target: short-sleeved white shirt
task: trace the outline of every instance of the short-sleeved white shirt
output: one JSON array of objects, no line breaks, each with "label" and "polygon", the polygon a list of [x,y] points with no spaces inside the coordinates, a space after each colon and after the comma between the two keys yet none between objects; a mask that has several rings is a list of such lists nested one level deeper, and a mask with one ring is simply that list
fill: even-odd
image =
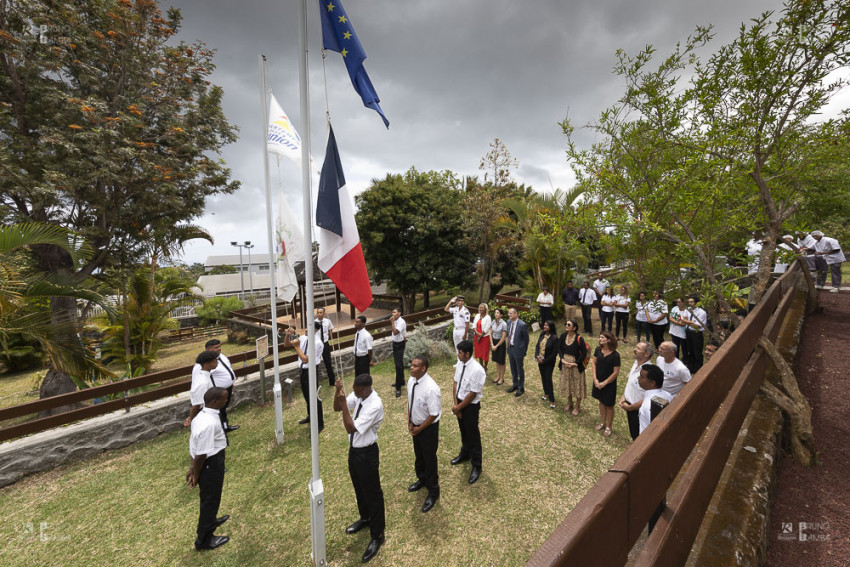
[{"label": "short-sleeved white shirt", "polygon": [[643,322],[647,322],[646,312],[646,308],[648,304],[648,301],[643,301],[637,300],[635,303],[636,314],[635,317],[636,321]]},{"label": "short-sleeved white shirt", "polygon": [[192,406],[204,406],[204,396],[205,392],[214,386],[210,378],[211,373],[202,369],[201,365],[196,363],[193,367],[192,374],[192,378],[190,390],[190,402]]},{"label": "short-sleeved white shirt", "polygon": [[686,326],[674,323],[673,321],[681,317],[682,313],[677,305],[671,310],[670,317],[670,326],[669,331],[671,335],[682,339],[686,338]]},{"label": "short-sleeved white shirt", "polygon": [[461,307],[455,306],[454,307],[450,307],[449,311],[453,316],[453,324],[455,329],[465,329],[467,324],[469,324],[470,320],[470,313],[465,306]]},{"label": "short-sleeved white shirt", "polygon": [[830,265],[843,262],[845,261],[845,257],[837,240],[836,239],[824,236],[818,241],[816,243],[814,247],[817,252],[825,253],[836,249],[839,251],[834,253],[824,254],[823,257],[827,264]]},{"label": "short-sleeved white shirt", "polygon": [[[629,313],[629,306],[631,301],[629,297],[626,295],[619,294],[614,296],[613,300],[615,303],[615,311],[622,313]],[[626,306],[620,306],[625,302]]]},{"label": "short-sleeved white shirt", "polygon": [[546,293],[542,292],[537,296],[536,302],[542,307],[551,307],[554,303],[554,296],[550,293]]},{"label": "short-sleeved white shirt", "polygon": [[475,392],[476,394],[471,403],[477,404],[481,401],[483,388],[486,382],[486,372],[482,366],[475,359],[471,359],[463,364],[459,363],[455,365],[454,383],[459,385],[459,389],[457,392],[457,398],[462,401],[471,392]]},{"label": "short-sleeved white shirt", "polygon": [[331,336],[331,332],[334,328],[332,321],[326,316],[320,320],[316,317],[315,321],[320,323],[322,327],[319,331],[319,335],[323,340],[323,342],[328,342]]},{"label": "short-sleeved white shirt", "polygon": [[218,409],[204,408],[199,413],[192,421],[190,427],[191,432],[190,436],[189,445],[190,456],[193,458],[199,455],[213,456],[225,448],[227,443],[224,431],[222,427]]},{"label": "short-sleeved white shirt", "polygon": [[593,288],[586,288],[582,287],[579,291],[579,300],[581,304],[586,305],[592,305],[597,298],[597,295]]},{"label": "short-sleeved white shirt", "polygon": [[406,323],[402,317],[400,317],[394,321],[394,325],[398,333],[392,334],[392,341],[397,343],[402,342],[406,339]]},{"label": "short-sleeved white shirt", "polygon": [[[611,303],[614,301],[614,297],[610,295],[603,295],[601,299],[602,302]],[[602,312],[614,312],[614,305],[602,305]]]},{"label": "short-sleeved white shirt", "polygon": [[373,340],[369,331],[364,328],[358,331],[355,336],[354,352],[355,356],[363,356],[368,355],[368,352],[372,350],[373,344]]},{"label": "short-sleeved white shirt", "polygon": [[[322,342],[319,332],[317,332],[315,338],[315,354],[314,358],[317,363],[321,358],[324,346]],[[299,336],[299,346],[302,352],[306,355],[308,355],[309,341],[308,336]],[[299,367],[303,369],[309,368],[309,359],[307,363],[299,361]]]},{"label": "short-sleeved white shirt", "polygon": [[[668,307],[665,301],[661,299],[649,301],[647,305],[648,313],[648,321],[651,322],[660,315],[668,313]],[[667,325],[667,317],[663,317],[659,322],[652,323],[658,325]]]},{"label": "short-sleeved white shirt", "polygon": [[597,295],[601,297],[604,295],[606,288],[610,287],[610,282],[606,279],[596,279],[592,284],[593,289],[595,290]]},{"label": "short-sleeved white shirt", "polygon": [[382,400],[374,389],[368,397],[361,401],[352,391],[346,398],[347,405],[352,417],[356,431],[351,434],[352,438],[351,446],[357,448],[368,447],[378,441],[378,429],[384,418],[384,412]]},{"label": "short-sleeved white shirt", "polygon": [[439,421],[442,412],[441,405],[441,393],[440,388],[434,380],[427,373],[418,380],[412,377],[408,381],[408,405],[411,401],[411,397],[414,393],[414,384],[416,384],[415,397],[410,408],[410,421],[415,425],[420,425],[430,416],[435,416],[434,422]]},{"label": "short-sleeved white shirt", "polygon": [[228,358],[222,353],[219,355],[217,367],[210,372],[212,378],[216,387],[229,388],[235,380],[235,374],[230,363]]},{"label": "short-sleeved white shirt", "polygon": [[691,326],[687,326],[686,330],[692,332],[696,331],[701,332],[705,330],[705,325],[707,322],[707,313],[701,307],[687,307],[681,314],[683,319],[696,322],[698,325],[697,327]]},{"label": "short-sleeved white shirt", "polygon": [[645,390],[643,401],[639,410],[639,434],[642,434],[651,421],[651,401],[653,397],[660,397],[667,400],[669,403],[674,397],[663,389]]},{"label": "short-sleeved white shirt", "polygon": [[664,372],[664,377],[663,390],[674,396],[683,388],[684,384],[691,380],[691,376],[690,372],[683,362],[676,358],[670,363],[666,363],[663,357],[659,356],[655,364]]}]

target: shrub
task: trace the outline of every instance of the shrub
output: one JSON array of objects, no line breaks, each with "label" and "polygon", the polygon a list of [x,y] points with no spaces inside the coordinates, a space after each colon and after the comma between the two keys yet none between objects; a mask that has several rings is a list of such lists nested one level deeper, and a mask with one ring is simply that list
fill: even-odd
[{"label": "shrub", "polygon": [[196,308],[196,314],[201,325],[217,324],[229,318],[230,313],[235,310],[244,309],[244,302],[236,297],[231,296],[229,297],[215,297],[205,300],[204,304]]},{"label": "shrub", "polygon": [[413,359],[424,354],[428,356],[432,361],[443,357],[450,358],[455,358],[451,332],[453,328],[450,324],[447,328],[448,334],[448,341],[433,339],[424,328],[418,328],[409,334],[407,344],[405,349],[404,362],[408,366]]}]

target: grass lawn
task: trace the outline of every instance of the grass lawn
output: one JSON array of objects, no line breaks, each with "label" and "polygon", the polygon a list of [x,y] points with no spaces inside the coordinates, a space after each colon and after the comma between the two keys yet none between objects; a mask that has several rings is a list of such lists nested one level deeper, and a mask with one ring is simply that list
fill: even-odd
[{"label": "grass lawn", "polygon": [[0,408],[9,407],[38,400],[38,384],[36,379],[39,372],[43,373],[45,371],[22,371],[20,372],[0,374]]},{"label": "grass lawn", "polygon": [[[227,473],[220,513],[233,515],[218,533],[231,536],[231,542],[218,550],[198,554],[192,547],[198,511],[198,492],[183,485],[188,464],[187,429],[30,477],[0,491],[0,533],[5,534],[0,560],[3,566],[64,565],[259,565],[310,566],[310,520],[307,484],[311,473],[309,428],[295,423],[306,414],[299,392],[284,409],[285,444],[275,445],[273,407],[257,406],[230,411],[231,421],[240,425],[227,451]],[[454,467],[448,464],[460,448],[460,435],[450,408],[452,369],[450,360],[433,364],[430,373],[442,387],[444,413],[441,421],[439,450],[441,499],[428,515],[420,511],[425,492],[407,493],[406,486],[414,480],[412,444],[406,430],[406,399],[393,397],[391,360],[374,367],[375,388],[384,400],[385,420],[380,431],[381,469],[387,516],[387,539],[372,565],[519,565],[525,562],[628,445],[628,436],[624,413],[617,410],[612,438],[606,439],[592,429],[599,419],[596,400],[585,400],[581,415],[575,419],[541,401],[542,390],[532,348],[527,359],[527,395],[516,398],[488,382],[482,403],[481,422],[484,454],[483,475],[476,485],[468,486],[469,463]],[[343,529],[358,516],[347,468],[348,440],[339,418],[331,409],[331,392],[324,388],[326,428],[320,437],[321,475],[325,485],[327,555],[330,565],[357,565],[369,539],[368,529],[349,537]],[[620,346],[623,366],[618,384],[621,392],[632,360],[630,344]],[[351,375],[345,381],[350,392]],[[495,364],[488,373],[495,377]]]}]

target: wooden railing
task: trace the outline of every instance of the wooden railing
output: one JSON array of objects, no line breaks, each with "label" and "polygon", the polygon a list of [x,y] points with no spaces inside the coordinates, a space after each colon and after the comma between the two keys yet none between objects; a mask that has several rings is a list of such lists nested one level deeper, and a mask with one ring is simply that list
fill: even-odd
[{"label": "wooden railing", "polygon": [[[806,266],[799,261],[771,286],[760,303],[674,400],[626,450],[528,561],[528,566],[612,566],[625,564],[629,553],[661,501],[666,497],[666,506],[652,533],[635,559],[635,565],[656,567],[684,565],[740,428],[764,379],[765,369],[771,364],[763,350],[755,346],[762,335],[775,342],[796,293],[814,294]],[[694,455],[684,473],[679,472],[693,451]]]},{"label": "wooden railing", "polygon": [[163,338],[163,342],[168,343],[178,342],[219,335],[227,333],[228,329],[224,326],[218,325],[217,326],[199,327],[188,327],[169,331]]},{"label": "wooden railing", "polygon": [[[68,411],[7,426],[0,429],[0,442],[31,434],[100,415],[179,394],[190,389],[192,365],[180,368],[152,373],[136,378],[114,382],[11,407],[0,409],[0,422],[28,417],[39,413],[69,406],[74,407]],[[259,371],[259,364],[256,360],[256,350],[251,350],[228,356],[237,377],[246,376]],[[449,319],[450,315],[439,308],[404,316],[409,328],[418,323],[434,324]],[[334,335],[334,350],[344,349],[353,345],[354,328],[348,328]],[[378,321],[365,325],[374,338],[379,339],[392,335],[388,321]],[[279,365],[296,362],[297,356],[292,353],[279,357]],[[272,357],[266,357],[263,364],[266,369],[273,367]],[[154,388],[144,391],[132,392],[155,385]],[[97,400],[106,398],[107,402],[91,403]],[[93,404],[78,408],[79,404]],[[123,394],[119,399],[108,399]],[[280,351],[287,351],[281,344]],[[250,363],[244,366],[237,363]]]}]

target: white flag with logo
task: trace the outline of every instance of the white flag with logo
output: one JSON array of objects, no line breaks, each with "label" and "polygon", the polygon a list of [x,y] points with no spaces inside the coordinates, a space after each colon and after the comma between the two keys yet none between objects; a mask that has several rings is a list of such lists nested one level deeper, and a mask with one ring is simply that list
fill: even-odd
[{"label": "white flag with logo", "polygon": [[267,147],[268,151],[284,156],[300,164],[301,156],[301,139],[285,112],[276,100],[273,94],[271,94],[269,108],[269,121],[267,133]]}]

